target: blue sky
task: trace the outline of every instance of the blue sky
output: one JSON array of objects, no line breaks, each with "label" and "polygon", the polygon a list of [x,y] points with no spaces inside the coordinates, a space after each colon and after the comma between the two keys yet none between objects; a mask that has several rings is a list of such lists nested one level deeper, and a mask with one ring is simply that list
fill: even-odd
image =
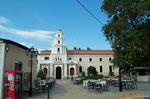
[{"label": "blue sky", "polygon": [[[73,46],[79,47],[82,49],[87,49],[85,48],[90,47],[92,49],[111,49],[111,46],[104,36],[102,30],[102,25],[98,23],[95,19],[78,4],[76,0],[1,0],[0,3],[0,38],[3,38],[12,40],[20,43],[28,47],[32,45],[36,48],[42,50],[51,48],[51,45],[54,38],[54,32],[59,28],[61,28],[64,33],[65,44],[66,44],[68,49],[72,49],[75,47]],[[101,0],[80,0],[99,20],[105,24],[107,19],[107,15],[103,13],[100,9],[102,2]]]}]

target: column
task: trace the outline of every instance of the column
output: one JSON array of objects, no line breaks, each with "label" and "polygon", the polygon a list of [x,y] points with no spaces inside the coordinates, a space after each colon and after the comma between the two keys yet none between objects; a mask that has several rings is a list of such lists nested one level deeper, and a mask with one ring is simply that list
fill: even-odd
[{"label": "column", "polygon": [[54,77],[53,74],[53,64],[51,62],[50,67],[50,77]]},{"label": "column", "polygon": [[75,65],[75,77],[77,77],[78,73],[78,68],[76,63]]},{"label": "column", "polygon": [[65,63],[64,66],[64,77],[67,77],[67,63]]}]

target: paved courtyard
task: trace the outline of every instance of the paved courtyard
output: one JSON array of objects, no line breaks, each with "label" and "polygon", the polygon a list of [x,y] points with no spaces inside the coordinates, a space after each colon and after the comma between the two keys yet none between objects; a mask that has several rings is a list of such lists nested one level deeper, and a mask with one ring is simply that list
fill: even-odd
[{"label": "paved courtyard", "polygon": [[[117,93],[119,93],[118,88],[119,87],[110,87],[110,90],[105,92],[99,93],[92,92],[88,92],[87,88],[86,88],[81,85],[73,85],[71,81],[65,80],[57,80],[56,83],[55,89],[54,87],[50,92],[51,99],[117,99]],[[149,96],[150,96],[150,83],[138,83],[138,89],[130,90],[125,90],[121,93],[124,95],[128,93],[128,94],[139,93],[144,93],[144,95]],[[41,92],[42,93],[34,94],[33,93],[33,97],[27,97],[25,96],[21,99],[47,99],[47,93]]]}]

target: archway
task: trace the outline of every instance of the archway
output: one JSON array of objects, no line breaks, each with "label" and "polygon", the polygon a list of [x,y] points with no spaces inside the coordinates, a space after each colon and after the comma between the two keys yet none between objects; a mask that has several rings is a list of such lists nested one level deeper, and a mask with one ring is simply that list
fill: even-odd
[{"label": "archway", "polygon": [[56,70],[56,79],[61,79],[61,67],[57,67]]},{"label": "archway", "polygon": [[47,68],[44,68],[43,70],[45,74],[46,76],[47,74],[47,70],[48,72]]},{"label": "archway", "polygon": [[70,75],[73,76],[74,74],[74,68],[70,68]]}]

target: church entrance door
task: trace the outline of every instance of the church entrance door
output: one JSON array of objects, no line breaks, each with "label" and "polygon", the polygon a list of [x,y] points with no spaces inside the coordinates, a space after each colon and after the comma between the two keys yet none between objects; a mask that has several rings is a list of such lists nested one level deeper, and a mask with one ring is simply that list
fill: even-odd
[{"label": "church entrance door", "polygon": [[70,68],[70,75],[73,76],[74,74],[74,68]]},{"label": "church entrance door", "polygon": [[56,79],[61,79],[61,67],[57,67],[56,70]]}]

